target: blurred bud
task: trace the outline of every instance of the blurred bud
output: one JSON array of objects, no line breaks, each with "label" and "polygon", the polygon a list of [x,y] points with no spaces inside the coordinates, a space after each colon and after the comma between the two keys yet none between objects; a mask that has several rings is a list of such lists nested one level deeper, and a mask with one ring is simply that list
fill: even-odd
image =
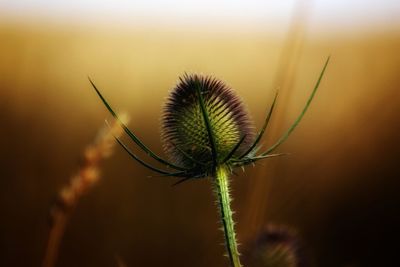
[{"label": "blurred bud", "polygon": [[306,258],[300,245],[299,237],[295,231],[285,226],[280,226],[269,224],[265,228],[257,238],[248,248],[245,259],[248,266],[255,267],[305,267],[309,265],[306,262]]}]

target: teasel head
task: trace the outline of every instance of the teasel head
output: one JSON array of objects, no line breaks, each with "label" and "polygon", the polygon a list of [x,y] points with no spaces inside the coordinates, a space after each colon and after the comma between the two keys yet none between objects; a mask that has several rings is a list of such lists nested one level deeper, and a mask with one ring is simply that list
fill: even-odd
[{"label": "teasel head", "polygon": [[206,177],[213,174],[217,166],[225,166],[232,171],[237,167],[243,167],[263,159],[279,156],[286,154],[274,152],[289,136],[296,127],[303,117],[314,97],[329,61],[328,57],[311,94],[302,111],[293,123],[279,139],[268,148],[261,152],[260,142],[266,130],[274,109],[277,98],[277,93],[268,111],[262,127],[258,132],[254,135],[252,123],[246,108],[234,91],[223,82],[213,77],[194,74],[190,75],[186,74],[181,77],[178,83],[170,93],[164,108],[164,113],[162,117],[162,137],[164,144],[164,149],[169,159],[163,159],[149,148],[124,124],[93,82],[89,79],[96,92],[113,117],[119,121],[125,132],[138,147],[154,160],[166,168],[161,168],[153,165],[142,159],[117,137],[116,140],[131,157],[149,169],[164,176],[181,177],[180,182],[195,178]]},{"label": "teasel head", "polygon": [[195,171],[195,175],[199,177],[207,176],[212,173],[216,164],[225,164],[230,166],[230,160],[237,158],[250,147],[255,135],[253,126],[246,108],[235,92],[222,81],[210,76],[194,75],[186,74],[179,78],[179,82],[171,92],[165,105],[162,120],[162,137],[165,151],[171,161],[176,164]]}]

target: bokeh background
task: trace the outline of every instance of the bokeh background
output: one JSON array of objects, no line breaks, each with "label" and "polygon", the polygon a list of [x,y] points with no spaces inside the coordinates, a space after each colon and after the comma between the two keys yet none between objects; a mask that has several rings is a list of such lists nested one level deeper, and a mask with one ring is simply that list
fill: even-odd
[{"label": "bokeh background", "polygon": [[[312,266],[398,266],[399,185],[400,61],[400,4],[396,1],[326,1],[149,1],[6,1],[0,2],[0,266],[40,266],[47,241],[49,210],[58,192],[76,171],[84,147],[91,142],[109,115],[90,86],[87,77],[91,77],[116,109],[130,115],[130,127],[154,150],[161,153],[160,118],[164,100],[180,75],[187,71],[213,75],[224,80],[240,94],[259,128],[277,89],[281,91],[278,104],[264,143],[266,147],[279,137],[301,111],[326,59],[331,54],[331,61],[316,97],[301,124],[279,151],[290,152],[290,156],[267,160],[232,178],[238,237],[244,250],[268,223],[287,225],[299,233]],[[123,259],[127,266],[227,266],[216,209],[209,179],[195,180],[173,187],[174,178],[148,177],[152,173],[131,160],[118,146],[114,155],[102,164],[102,179],[79,203],[67,227],[56,266],[117,266],[116,257]]]}]

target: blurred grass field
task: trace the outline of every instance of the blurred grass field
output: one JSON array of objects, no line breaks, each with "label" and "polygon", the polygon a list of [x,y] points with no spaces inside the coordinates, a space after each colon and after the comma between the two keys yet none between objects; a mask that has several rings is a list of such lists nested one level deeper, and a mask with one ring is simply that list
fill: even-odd
[{"label": "blurred grass field", "polygon": [[[248,106],[257,127],[261,125],[267,108],[282,80],[276,79],[286,37],[264,33],[173,30],[147,28],[129,30],[67,27],[42,24],[23,25],[2,23],[0,27],[0,160],[0,208],[1,212],[0,266],[39,266],[46,240],[48,210],[57,192],[75,170],[82,150],[109,116],[90,86],[87,76],[91,77],[117,110],[127,112],[131,118],[130,126],[154,150],[162,152],[159,132],[163,101],[179,76],[186,72],[197,72],[213,75],[224,80],[240,94]],[[300,231],[315,266],[384,266],[396,257],[389,244],[400,237],[394,232],[398,225],[399,185],[398,165],[400,109],[400,33],[308,36],[303,43],[292,86],[283,89],[265,144],[270,144],[286,129],[299,113],[312,89],[327,56],[331,54],[331,61],[316,97],[303,121],[280,151],[292,153],[287,157],[272,159],[235,177],[232,183],[239,241],[245,246],[266,222],[288,224]],[[82,200],[69,224],[61,250],[58,266],[115,266],[115,255],[122,257],[128,266],[224,266],[222,239],[209,180],[198,180],[171,187],[175,180],[163,177],[146,177],[152,174],[133,161],[119,148],[113,157],[104,164],[101,183]]]}]

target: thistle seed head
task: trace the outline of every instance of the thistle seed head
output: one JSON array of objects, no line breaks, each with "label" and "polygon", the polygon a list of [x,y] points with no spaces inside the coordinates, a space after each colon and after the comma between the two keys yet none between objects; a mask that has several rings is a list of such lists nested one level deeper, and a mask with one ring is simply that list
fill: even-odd
[{"label": "thistle seed head", "polygon": [[[214,141],[218,164],[224,160],[238,143],[244,138],[233,156],[243,153],[251,144],[254,138],[253,126],[246,109],[242,102],[235,92],[221,81],[209,76],[193,75],[186,74],[179,78],[179,82],[171,92],[166,102],[162,119],[162,137],[164,145],[164,150],[173,162],[182,166],[189,168],[197,168],[202,170],[208,172],[213,160],[212,151],[212,144]],[[210,127],[208,131],[201,105],[202,100],[204,104],[204,110],[208,119]],[[213,136],[213,142],[210,137],[210,132]],[[203,99],[200,101],[199,91]]]}]

